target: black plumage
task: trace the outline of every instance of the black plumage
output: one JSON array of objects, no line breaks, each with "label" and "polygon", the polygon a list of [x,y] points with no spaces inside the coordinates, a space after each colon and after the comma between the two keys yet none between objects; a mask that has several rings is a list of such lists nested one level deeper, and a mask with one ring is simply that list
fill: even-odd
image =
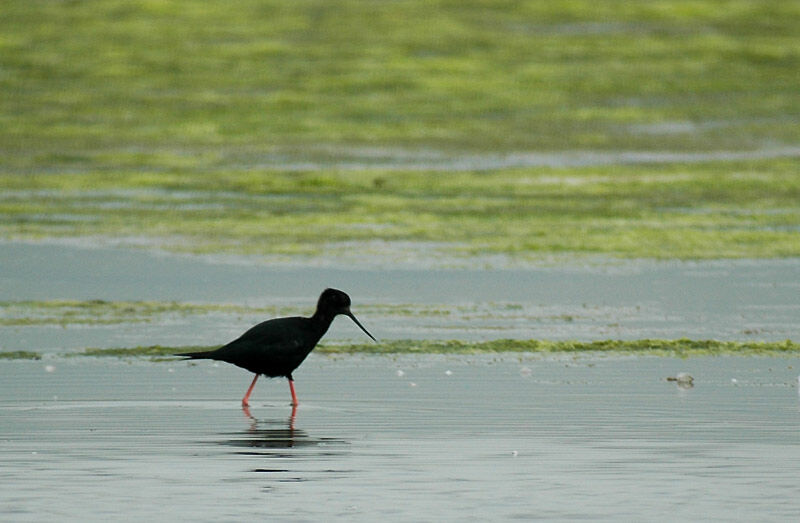
[{"label": "black plumage", "polygon": [[203,352],[176,354],[191,359],[210,359],[231,363],[257,374],[242,401],[243,406],[247,406],[249,397],[259,375],[270,377],[286,377],[289,381],[293,406],[298,403],[294,389],[292,373],[304,360],[327,331],[334,318],[341,314],[348,316],[371,338],[376,341],[374,337],[363,327],[350,310],[351,300],[347,294],[337,289],[326,289],[320,296],[315,313],[310,317],[292,317],[271,319],[256,325],[235,340],[215,350]]}]

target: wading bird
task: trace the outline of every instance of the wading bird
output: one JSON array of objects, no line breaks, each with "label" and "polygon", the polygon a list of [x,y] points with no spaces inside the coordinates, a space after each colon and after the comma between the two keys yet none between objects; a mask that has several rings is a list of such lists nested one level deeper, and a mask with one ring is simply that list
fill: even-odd
[{"label": "wading bird", "polygon": [[373,341],[377,341],[361,324],[350,310],[351,300],[347,294],[339,290],[330,288],[323,291],[319,298],[315,313],[310,317],[291,317],[271,319],[254,326],[237,339],[213,351],[176,354],[191,359],[209,359],[228,362],[255,373],[253,380],[242,400],[242,406],[246,408],[249,404],[249,398],[260,375],[271,377],[285,376],[289,381],[293,407],[298,405],[292,373],[305,359],[325,333],[336,316],[342,314],[351,318]]}]

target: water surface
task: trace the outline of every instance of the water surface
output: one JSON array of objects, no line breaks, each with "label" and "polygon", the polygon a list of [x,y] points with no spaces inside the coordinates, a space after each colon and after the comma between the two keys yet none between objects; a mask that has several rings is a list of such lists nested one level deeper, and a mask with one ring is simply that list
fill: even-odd
[{"label": "water surface", "polygon": [[[239,520],[265,517],[271,520],[306,521],[335,518],[363,521],[425,519],[466,520],[513,519],[690,520],[694,519],[788,521],[800,513],[796,479],[800,473],[800,402],[796,385],[799,359],[726,357],[712,358],[592,357],[544,358],[521,355],[450,357],[438,355],[409,357],[353,356],[333,358],[313,355],[295,374],[301,405],[293,419],[285,380],[259,381],[248,417],[237,404],[250,380],[246,372],[228,365],[144,362],[87,358],[4,362],[0,393],[0,515],[14,521],[96,519],[124,514],[130,519]],[[663,378],[687,371],[695,377],[695,387],[683,390]]]},{"label": "water surface", "polygon": [[[151,300],[262,305],[292,305],[311,313],[321,289],[338,286],[353,296],[353,310],[379,339],[460,339],[470,341],[505,338],[591,341],[601,339],[677,338],[776,341],[800,338],[800,259],[697,262],[624,262],[602,265],[567,265],[501,270],[407,268],[276,266],[214,261],[136,251],[59,245],[0,243],[0,300],[49,300],[58,299]],[[190,315],[148,324],[0,327],[0,349],[61,352],[90,347],[127,347],[156,344],[174,346],[224,344],[266,317],[233,315]],[[369,304],[436,307],[455,313],[409,316],[375,313],[362,314],[359,308]],[[335,321],[326,341],[364,341],[363,334],[350,321]]]}]

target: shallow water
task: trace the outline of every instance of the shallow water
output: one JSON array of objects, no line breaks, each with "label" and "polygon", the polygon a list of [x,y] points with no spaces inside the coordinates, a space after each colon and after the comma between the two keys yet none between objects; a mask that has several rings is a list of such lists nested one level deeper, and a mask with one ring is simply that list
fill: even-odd
[{"label": "shallow water", "polygon": [[[148,252],[58,245],[0,243],[0,300],[102,299],[107,300],[166,300],[262,305],[289,305],[303,307],[311,313],[319,292],[328,285],[344,289],[354,298],[353,311],[379,339],[460,339],[468,341],[507,338],[591,341],[601,339],[679,338],[770,341],[800,338],[800,259],[699,262],[627,262],[603,266],[572,265],[505,270],[291,267],[203,261],[187,257],[156,255]],[[0,327],[0,350],[29,350],[48,353],[95,347],[127,347],[156,344],[173,346],[225,344],[264,317],[220,314],[174,317],[167,321],[141,324]],[[368,304],[384,305],[403,304],[440,307],[452,314],[409,316],[359,312]],[[349,320],[336,320],[324,341],[365,340],[362,333]]]},{"label": "shallow water", "polygon": [[[237,404],[250,380],[246,372],[228,365],[147,362],[85,358],[2,362],[0,393],[0,517],[13,521],[97,519],[125,514],[127,519],[238,520],[266,517],[272,520],[307,521],[335,518],[364,521],[391,520],[605,519],[794,521],[800,510],[796,479],[800,473],[800,402],[797,388],[798,358],[701,358],[597,357],[543,358],[516,355],[452,357],[438,355],[409,357],[357,356],[330,358],[313,354],[295,375],[301,404],[292,420],[285,380],[261,380],[255,389],[249,418]],[[695,377],[695,387],[682,390],[664,379],[684,370]]]},{"label": "shallow water", "polygon": [[[208,315],[144,324],[0,327],[0,350],[25,349],[48,353],[42,361],[0,361],[0,518],[14,521],[128,519],[315,521],[334,518],[360,521],[397,520],[599,519],[604,520],[794,520],[800,511],[796,480],[800,471],[800,403],[797,386],[800,358],[689,358],[502,355],[326,356],[313,353],[295,375],[302,405],[292,417],[285,380],[260,380],[247,413],[237,405],[250,380],[249,374],[226,364],[59,357],[55,354],[86,347],[225,343],[260,318]],[[312,306],[320,288],[343,287],[354,297],[354,311],[378,338],[452,338],[474,340],[508,337],[559,339],[637,338],[798,339],[800,260],[683,263],[626,263],[601,267],[564,266],[506,270],[455,270],[256,266],[111,249],[5,243],[0,246],[0,292],[3,300],[97,299],[112,300],[160,300]],[[425,317],[359,313],[359,304],[465,305],[470,314]],[[364,339],[357,327],[339,319],[325,340]],[[682,371],[693,374],[696,386],[686,390],[664,380]]]},{"label": "shallow water", "polygon": [[[447,172],[492,170],[513,168],[550,167],[554,168],[642,164],[689,163],[800,157],[800,147],[792,146],[766,147],[748,150],[675,151],[599,150],[574,150],[550,152],[537,152],[523,151],[495,154],[456,153],[432,149],[416,150],[386,147],[303,147],[302,151],[289,148],[277,148],[270,152],[248,153],[244,151],[219,151],[217,155],[222,156],[227,169],[245,170],[264,169],[278,169],[282,171],[343,170],[357,170],[378,169],[382,171],[409,170],[442,171]],[[635,133],[664,134],[674,134],[678,132],[697,132],[698,126],[688,127],[686,122],[671,123],[666,124],[634,127],[630,130]],[[709,126],[726,126],[731,122],[710,122]]]}]

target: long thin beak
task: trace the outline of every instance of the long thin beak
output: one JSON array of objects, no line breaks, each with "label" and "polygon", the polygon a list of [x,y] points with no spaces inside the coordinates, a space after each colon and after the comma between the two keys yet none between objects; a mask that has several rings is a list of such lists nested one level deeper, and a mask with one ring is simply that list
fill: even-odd
[{"label": "long thin beak", "polygon": [[344,314],[350,317],[362,331],[366,333],[373,341],[377,342],[377,341],[356,318],[348,309]]}]

